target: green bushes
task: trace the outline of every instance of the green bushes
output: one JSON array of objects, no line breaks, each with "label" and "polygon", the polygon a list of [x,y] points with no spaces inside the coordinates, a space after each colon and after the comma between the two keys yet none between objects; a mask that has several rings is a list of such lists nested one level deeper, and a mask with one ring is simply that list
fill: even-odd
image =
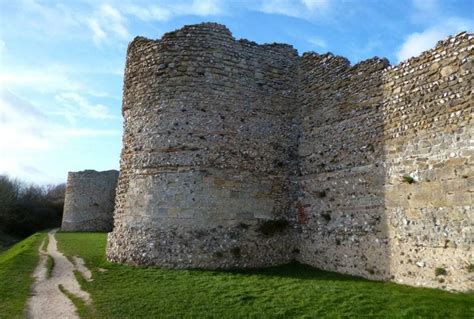
[{"label": "green bushes", "polygon": [[408,175],[404,175],[403,177],[402,175],[402,181],[406,183],[411,184],[415,183],[415,179],[412,177]]},{"label": "green bushes", "polygon": [[436,276],[447,275],[447,272],[445,268],[444,268],[439,267],[435,269],[435,274]]},{"label": "green bushes", "polygon": [[469,273],[470,273],[474,272],[474,264],[468,264],[468,266],[466,267]]},{"label": "green bushes", "polygon": [[0,232],[18,237],[25,237],[35,232],[48,228],[58,227],[61,223],[64,202],[65,184],[58,185],[40,186],[25,183],[4,175],[0,175]]}]

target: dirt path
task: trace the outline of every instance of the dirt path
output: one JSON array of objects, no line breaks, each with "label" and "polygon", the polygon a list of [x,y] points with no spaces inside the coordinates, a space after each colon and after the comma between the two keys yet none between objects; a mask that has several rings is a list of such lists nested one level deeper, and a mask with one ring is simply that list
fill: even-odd
[{"label": "dirt path", "polygon": [[[44,243],[39,247],[40,261],[34,273],[35,283],[33,286],[33,293],[28,301],[27,308],[27,318],[79,318],[76,312],[76,308],[69,298],[60,291],[59,286],[60,284],[69,292],[80,298],[86,303],[90,303],[90,297],[88,293],[82,290],[74,275],[74,270],[80,270],[81,273],[87,273],[86,279],[91,281],[90,272],[79,258],[80,266],[76,268],[57,248],[57,242],[55,236],[56,230],[48,232],[49,242],[48,247],[44,250]],[[54,259],[54,267],[50,278],[47,278],[47,263],[48,255]]]}]

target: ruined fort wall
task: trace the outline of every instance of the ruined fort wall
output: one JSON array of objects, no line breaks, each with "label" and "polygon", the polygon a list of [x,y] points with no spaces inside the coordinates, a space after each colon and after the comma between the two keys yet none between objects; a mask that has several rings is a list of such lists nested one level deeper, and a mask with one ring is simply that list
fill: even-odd
[{"label": "ruined fort wall", "polygon": [[129,46],[125,73],[123,106],[124,126],[123,145],[115,211],[115,227],[108,239],[107,255],[110,261],[181,268],[191,267],[214,268],[259,267],[284,263],[292,259],[321,268],[375,279],[390,280],[409,284],[463,290],[472,289],[472,277],[467,268],[474,263],[472,252],[472,120],[472,35],[462,34],[439,43],[437,47],[395,67],[388,67],[388,60],[375,58],[351,66],[347,59],[327,54],[306,53],[300,58],[289,45],[260,45],[244,40],[235,40],[225,26],[206,23],[187,27],[164,35],[159,41],[137,37]]},{"label": "ruined fort wall", "polygon": [[388,279],[389,273],[388,254],[389,250],[384,212],[383,119],[381,110],[383,99],[383,71],[388,64],[387,60],[371,59],[351,67],[347,59],[329,54],[321,55],[314,53],[303,54],[300,67],[300,91],[298,101],[300,105],[301,129],[299,144],[300,172],[295,181],[299,186],[296,210],[301,228],[299,261],[324,269],[358,275],[374,279]]},{"label": "ruined fort wall", "polygon": [[99,172],[92,170],[86,170],[77,172],[69,172],[67,182],[62,224],[61,229],[64,231],[111,231],[113,226],[113,217],[115,194],[118,176],[119,172],[114,170]]},{"label": "ruined fort wall", "polygon": [[295,214],[299,215],[301,224],[300,261],[319,267],[374,279],[391,279],[402,283],[461,290],[472,289],[468,265],[473,264],[472,247],[472,129],[472,35],[462,34],[439,43],[436,48],[397,66],[383,70],[383,61],[373,59],[351,67],[344,59],[327,55],[307,54],[303,56],[300,71],[302,89],[299,98],[301,102],[302,128],[299,145],[300,175],[294,182],[301,184]]},{"label": "ruined fort wall", "polygon": [[213,24],[194,25],[165,35],[157,41],[137,37],[129,46],[124,84],[123,114],[125,121],[121,168],[116,207],[114,232],[109,235],[107,254],[110,260],[130,263],[153,264],[171,267],[257,267],[284,263],[292,260],[295,243],[288,208],[287,174],[296,145],[292,122],[296,106],[294,102],[297,85],[297,52],[289,45],[260,45],[244,40],[236,41],[224,26]]},{"label": "ruined fort wall", "polygon": [[473,35],[461,34],[439,43],[437,47],[419,56],[387,70],[384,75],[384,140],[386,173],[385,188],[385,211],[388,221],[388,229],[391,251],[391,274],[397,282],[418,285],[463,290],[474,289],[474,276],[468,272],[468,266],[474,264],[473,227],[473,145],[472,64],[474,39]]}]

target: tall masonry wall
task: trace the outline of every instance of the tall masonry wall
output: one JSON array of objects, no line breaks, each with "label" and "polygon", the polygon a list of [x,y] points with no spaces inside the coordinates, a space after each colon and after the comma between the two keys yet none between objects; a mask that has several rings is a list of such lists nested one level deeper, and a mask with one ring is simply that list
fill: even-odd
[{"label": "tall masonry wall", "polygon": [[291,157],[296,151],[296,138],[291,128],[296,107],[293,103],[297,86],[297,52],[289,45],[260,45],[244,40],[236,41],[225,27],[217,24],[203,24],[198,26],[189,26],[165,35],[158,41],[137,38],[129,45],[125,72],[123,114],[125,120],[121,168],[115,217],[115,227],[108,240],[108,258],[113,261],[174,267],[259,267],[289,262],[293,257],[295,241],[289,223],[289,193],[286,188]]},{"label": "tall masonry wall", "polygon": [[93,170],[87,170],[76,172],[69,172],[67,182],[62,224],[61,229],[64,231],[111,231],[113,226],[113,218],[115,194],[119,172],[114,170],[98,172]]},{"label": "tall masonry wall", "polygon": [[123,114],[125,121],[120,173],[115,211],[115,228],[108,238],[107,257],[112,261],[173,267],[229,268],[234,267],[258,267],[285,263],[293,259],[324,269],[377,279],[459,290],[473,289],[472,256],[472,117],[472,35],[464,33],[441,42],[434,49],[392,68],[386,59],[375,58],[351,66],[347,59],[327,54],[305,53],[300,58],[290,45],[260,45],[244,40],[235,40],[227,28],[218,24],[206,23],[187,27],[164,35],[161,40],[136,39],[129,45],[124,84]]},{"label": "tall masonry wall", "polygon": [[300,79],[301,132],[299,141],[300,175],[293,182],[299,185],[296,212],[300,219],[301,229],[299,261],[325,269],[359,275],[374,279],[392,280],[406,284],[462,290],[474,289],[474,277],[468,270],[473,264],[473,217],[472,78],[473,36],[465,33],[438,43],[437,47],[394,67],[387,67],[386,60],[372,59],[351,67],[344,58],[328,55],[304,54],[300,64]]},{"label": "tall masonry wall", "polygon": [[298,186],[298,198],[296,209],[301,227],[299,260],[323,269],[336,271],[378,279],[385,279],[390,276],[389,263],[390,248],[387,236],[386,219],[384,212],[384,121],[382,109],[383,105],[383,78],[384,70],[388,65],[388,61],[376,58],[368,60],[351,67],[347,59],[329,54],[321,55],[310,53],[302,56],[300,67],[301,89],[299,96],[301,127],[298,152],[300,168],[299,176],[294,179]]}]

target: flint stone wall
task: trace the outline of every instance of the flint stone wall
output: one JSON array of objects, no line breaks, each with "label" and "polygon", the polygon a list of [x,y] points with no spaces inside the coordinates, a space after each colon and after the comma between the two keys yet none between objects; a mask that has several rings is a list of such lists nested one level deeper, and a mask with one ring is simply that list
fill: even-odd
[{"label": "flint stone wall", "polygon": [[69,172],[67,182],[62,224],[61,229],[64,231],[111,231],[113,226],[113,216],[115,196],[115,191],[119,173],[115,170],[99,172],[92,170],[86,170],[77,172]]},{"label": "flint stone wall", "polygon": [[300,127],[299,152],[300,176],[293,179],[299,194],[295,210],[301,226],[299,261],[321,268],[381,280],[392,280],[405,284],[461,290],[474,290],[474,276],[468,265],[474,265],[473,250],[473,187],[472,65],[474,37],[464,33],[440,42],[435,48],[394,67],[388,66],[387,61],[375,58],[351,67],[346,59],[330,55],[304,54],[300,64]]},{"label": "flint stone wall", "polygon": [[[161,40],[135,39],[129,46],[125,73],[123,111],[125,127],[115,214],[115,227],[108,239],[107,256],[111,261],[182,268],[197,267],[208,268],[258,267],[285,263],[292,259],[324,269],[372,278],[426,286],[462,290],[472,289],[473,277],[467,268],[474,263],[472,252],[472,122],[472,100],[471,96],[473,35],[464,33],[440,42],[436,48],[392,68],[386,59],[374,58],[351,66],[347,59],[327,54],[305,53],[300,58],[290,45],[260,45],[244,40],[235,40],[224,26],[207,23],[183,28],[165,35]],[[435,276],[436,268],[445,270],[447,275]]]},{"label": "flint stone wall", "polygon": [[[217,24],[203,24],[196,26],[189,26],[165,35],[159,41],[137,38],[129,45],[125,72],[123,108],[125,123],[114,232],[110,234],[108,242],[108,258],[114,261],[141,264],[153,264],[170,267],[202,267],[206,268],[259,267],[285,263],[292,259],[295,244],[294,233],[287,221],[291,219],[289,205],[290,195],[286,187],[292,155],[296,153],[296,136],[291,128],[296,106],[291,103],[295,100],[297,84],[297,52],[289,45],[259,45],[245,40],[237,41],[225,27]],[[274,222],[278,231],[269,236],[264,233]]]}]

